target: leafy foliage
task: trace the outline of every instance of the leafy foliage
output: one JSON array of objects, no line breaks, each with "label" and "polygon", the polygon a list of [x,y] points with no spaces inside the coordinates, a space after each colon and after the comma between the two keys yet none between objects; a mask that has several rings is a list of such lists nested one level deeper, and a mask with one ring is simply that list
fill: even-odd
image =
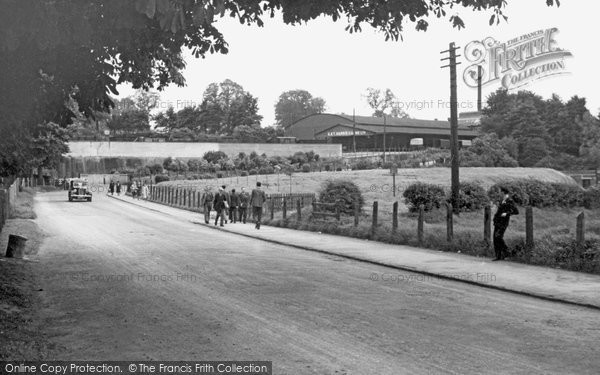
[{"label": "leafy foliage", "polygon": [[440,208],[446,199],[446,194],[443,187],[437,185],[418,182],[408,186],[403,192],[403,196],[410,211],[414,212],[419,210],[419,206],[423,205],[425,211],[430,211],[434,209]]},{"label": "leafy foliage", "polygon": [[275,105],[275,119],[279,127],[286,128],[291,124],[309,115],[324,112],[326,105],[325,100],[319,97],[313,97],[307,90],[291,90],[282,93],[279,97],[278,101]]},{"label": "leafy foliage", "polygon": [[353,181],[341,179],[336,180],[329,180],[324,183],[319,193],[319,201],[322,203],[328,203],[335,204],[335,207],[339,207],[341,213],[353,214],[356,203],[361,211],[364,204],[364,198],[358,186]]},{"label": "leafy foliage", "polygon": [[[483,187],[478,184],[474,183],[460,183],[459,205],[459,209],[461,212],[470,211],[475,211],[480,209],[484,207],[489,201],[489,199],[486,191]],[[448,191],[448,196],[450,195]]]}]

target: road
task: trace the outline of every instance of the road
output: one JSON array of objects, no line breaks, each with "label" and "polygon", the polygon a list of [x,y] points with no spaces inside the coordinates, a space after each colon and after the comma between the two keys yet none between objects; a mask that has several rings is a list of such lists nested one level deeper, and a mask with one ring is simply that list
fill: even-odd
[{"label": "road", "polygon": [[534,299],[445,280],[395,282],[389,279],[408,277],[406,272],[282,246],[221,232],[95,194],[94,202],[68,203],[64,191],[40,194],[35,198],[38,223],[47,234],[34,267],[43,289],[39,317],[44,335],[51,339],[53,359],[129,360],[273,360],[274,374],[513,374],[600,374],[600,315],[598,311]]}]

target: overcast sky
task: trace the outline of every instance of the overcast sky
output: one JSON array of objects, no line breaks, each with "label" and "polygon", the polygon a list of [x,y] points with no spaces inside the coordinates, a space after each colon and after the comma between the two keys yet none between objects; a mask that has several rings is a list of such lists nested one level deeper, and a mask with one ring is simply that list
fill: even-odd
[{"label": "overcast sky", "polygon": [[[412,23],[405,23],[404,41],[385,41],[384,35],[366,26],[361,34],[349,34],[344,29],[347,23],[323,18],[301,26],[287,26],[279,18],[267,19],[263,28],[241,25],[233,19],[225,18],[218,23],[229,44],[229,55],[209,55],[204,59],[196,59],[186,53],[187,69],[183,72],[187,82],[187,87],[171,86],[161,93],[161,105],[165,110],[170,103],[177,111],[187,105],[200,104],[205,88],[212,82],[220,82],[228,78],[238,83],[259,99],[259,113],[264,117],[262,126],[274,124],[274,105],[283,90],[304,89],[325,99],[328,113],[351,113],[355,108],[357,114],[369,116],[372,112],[366,104],[364,94],[368,87],[392,89],[411,117],[422,119],[446,119],[450,116],[447,104],[449,96],[449,71],[440,69],[440,51],[445,50],[452,41],[462,48],[472,41],[492,37],[503,42],[537,30],[556,27],[561,31],[555,37],[559,47],[571,51],[574,57],[566,59],[566,69],[571,74],[551,77],[531,83],[523,88],[547,97],[556,92],[565,100],[576,94],[588,98],[588,107],[596,116],[600,109],[598,62],[599,57],[597,37],[600,33],[600,2],[596,0],[563,0],[559,8],[545,6],[546,0],[509,0],[506,12],[510,19],[497,26],[489,26],[489,14],[456,9],[466,23],[466,28],[460,31],[453,29],[447,20],[431,19],[428,32],[416,32]],[[469,64],[461,56],[459,70],[459,104],[465,111],[476,110],[476,90],[468,87],[462,81],[462,71]],[[121,97],[133,94],[130,88],[120,87]],[[484,97],[500,86],[496,84],[484,89]]]}]

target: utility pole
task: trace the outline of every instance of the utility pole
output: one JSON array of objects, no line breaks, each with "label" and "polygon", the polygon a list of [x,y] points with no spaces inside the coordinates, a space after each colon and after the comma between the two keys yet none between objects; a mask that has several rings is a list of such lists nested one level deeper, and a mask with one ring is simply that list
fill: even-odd
[{"label": "utility pole", "polygon": [[356,157],[356,137],[355,139],[356,133],[356,122],[355,113],[355,109],[353,109],[353,153],[355,154],[354,156]]},{"label": "utility pole", "polygon": [[482,80],[483,70],[481,65],[479,65],[478,68],[478,78],[477,82],[478,92],[477,109],[478,113],[482,111]]},{"label": "utility pole", "polygon": [[451,138],[450,142],[451,146],[451,202],[454,214],[459,214],[459,164],[458,141],[458,110],[457,87],[457,71],[456,67],[461,63],[457,63],[456,58],[460,56],[455,53],[461,47],[456,47],[454,42],[449,44],[449,49],[440,53],[443,54],[449,52],[449,57],[442,58],[441,61],[449,60],[449,64],[441,67],[442,68],[450,67],[450,101],[451,107],[450,122]]},{"label": "utility pole", "polygon": [[383,161],[385,164],[386,160],[386,120],[387,117],[384,113],[383,118],[384,118],[383,127]]}]

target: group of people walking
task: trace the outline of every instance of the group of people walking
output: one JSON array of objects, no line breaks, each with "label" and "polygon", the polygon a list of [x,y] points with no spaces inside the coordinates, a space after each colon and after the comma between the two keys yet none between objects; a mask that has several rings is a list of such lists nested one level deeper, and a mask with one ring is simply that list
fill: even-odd
[{"label": "group of people walking", "polygon": [[266,200],[266,195],[261,186],[261,182],[257,182],[256,187],[249,194],[243,186],[238,193],[234,188],[227,192],[226,185],[220,186],[215,194],[210,186],[206,188],[201,202],[204,210],[204,218],[207,225],[210,221],[210,213],[213,209],[216,213],[214,225],[219,225],[219,219],[221,228],[227,223],[235,223],[239,222],[245,224],[248,217],[248,211],[252,209],[251,213],[255,221],[255,228],[260,229],[262,217],[263,207]]},{"label": "group of people walking", "polygon": [[123,186],[120,181],[110,181],[108,191],[110,195],[115,195],[115,193],[120,196],[122,191],[128,189],[131,194],[133,198],[141,199],[148,199],[149,191],[149,186],[144,182],[133,181],[127,188],[127,185]]}]

